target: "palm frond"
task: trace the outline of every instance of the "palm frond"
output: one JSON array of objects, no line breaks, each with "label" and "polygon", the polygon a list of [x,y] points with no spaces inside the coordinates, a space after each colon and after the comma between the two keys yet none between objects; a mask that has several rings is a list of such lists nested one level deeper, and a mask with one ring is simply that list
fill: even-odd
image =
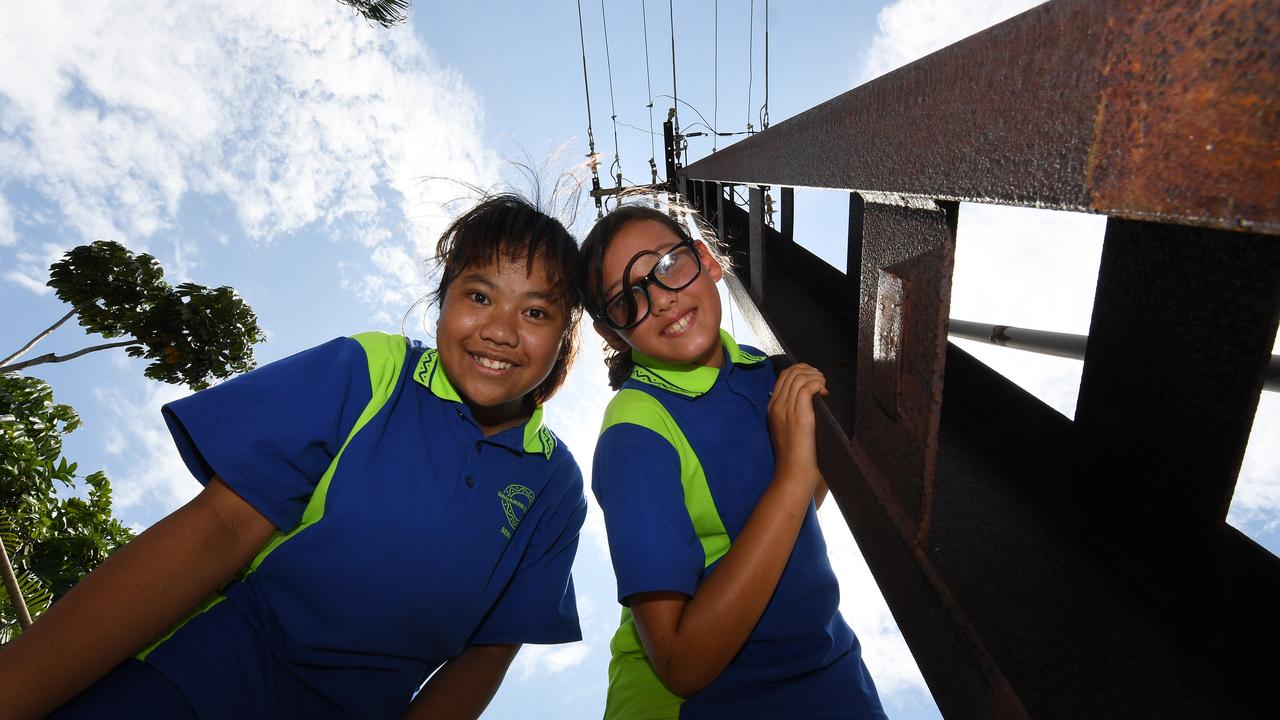
[{"label": "palm frond", "polygon": [[[53,602],[53,593],[36,575],[25,569],[14,568],[20,590],[32,619],[37,618],[45,612]],[[16,611],[7,592],[0,592],[0,645],[6,644],[22,632]]]},{"label": "palm frond", "polygon": [[337,0],[341,3],[353,8],[369,21],[377,23],[388,28],[404,22],[407,18],[406,12],[410,4],[410,0]]}]

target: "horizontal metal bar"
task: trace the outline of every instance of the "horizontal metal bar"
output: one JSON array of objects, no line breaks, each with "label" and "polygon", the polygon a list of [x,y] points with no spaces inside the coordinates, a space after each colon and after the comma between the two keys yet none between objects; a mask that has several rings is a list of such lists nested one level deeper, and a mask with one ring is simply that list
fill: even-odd
[{"label": "horizontal metal bar", "polygon": [[891,192],[950,200],[1019,205],[1106,214],[1110,216],[1280,235],[1280,15],[1273,0],[1222,0],[1210,3],[1054,0],[841,95],[688,166],[681,172],[689,178],[733,183]]},{"label": "horizontal metal bar", "polygon": [[[949,319],[948,336],[983,342],[1007,348],[1080,360],[1084,360],[1088,336],[953,319]],[[1280,356],[1271,355],[1263,390],[1273,392],[1280,392]]]},{"label": "horizontal metal bar", "polygon": [[1087,341],[1087,336],[998,325],[953,319],[949,320],[948,334],[953,337],[957,337],[985,342],[1003,347],[1081,360],[1084,358]]}]

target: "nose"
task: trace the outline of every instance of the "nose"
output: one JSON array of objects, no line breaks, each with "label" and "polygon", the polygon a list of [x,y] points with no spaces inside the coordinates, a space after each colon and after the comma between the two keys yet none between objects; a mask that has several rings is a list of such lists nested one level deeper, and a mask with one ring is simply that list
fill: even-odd
[{"label": "nose", "polygon": [[516,325],[518,321],[518,313],[513,309],[494,307],[487,313],[479,331],[480,338],[494,344],[515,347],[518,343],[519,333]]},{"label": "nose", "polygon": [[648,286],[647,291],[650,307],[650,312],[654,314],[660,315],[675,305],[678,297],[678,292],[668,290],[661,286],[655,283]]}]

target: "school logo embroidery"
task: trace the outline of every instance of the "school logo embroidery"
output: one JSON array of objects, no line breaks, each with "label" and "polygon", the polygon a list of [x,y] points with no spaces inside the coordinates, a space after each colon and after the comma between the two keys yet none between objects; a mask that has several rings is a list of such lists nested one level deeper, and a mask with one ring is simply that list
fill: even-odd
[{"label": "school logo embroidery", "polygon": [[513,533],[518,527],[528,509],[534,501],[536,495],[528,488],[519,484],[511,484],[497,494],[509,527],[499,528],[506,538],[510,539]]}]

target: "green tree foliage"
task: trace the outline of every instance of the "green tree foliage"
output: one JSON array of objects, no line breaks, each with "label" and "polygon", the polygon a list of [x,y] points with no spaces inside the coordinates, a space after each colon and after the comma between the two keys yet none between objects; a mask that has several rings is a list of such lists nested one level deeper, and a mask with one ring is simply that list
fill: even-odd
[{"label": "green tree foliage", "polygon": [[[152,360],[144,372],[147,377],[201,390],[212,381],[254,368],[252,345],[265,339],[251,308],[229,287],[208,288],[190,282],[173,287],[163,280],[163,271],[152,255],[135,254],[116,242],[100,241],[74,248],[51,267],[49,285],[72,309],[66,316],[0,364],[0,372],[12,372],[43,363],[67,361],[93,351],[125,346],[127,354]],[[106,337],[126,339],[90,347],[62,356],[51,353],[18,363],[16,359],[73,315],[86,330]]]},{"label": "green tree foliage", "polygon": [[[88,491],[84,497],[58,497],[57,488],[75,489],[77,466],[62,456],[62,437],[80,426],[80,419],[72,407],[54,402],[51,386],[37,378],[0,374],[0,534],[29,613],[35,617],[116,549],[133,537],[131,532],[111,516],[111,487],[103,472],[94,472],[83,479]],[[0,643],[8,642],[19,630],[17,610],[9,593],[0,594]]]},{"label": "green tree foliage", "polygon": [[[68,490],[76,490],[76,465],[62,456],[62,436],[81,425],[72,407],[54,403],[51,388],[44,381],[14,374],[25,368],[46,363],[64,362],[98,350],[123,347],[129,355],[150,360],[144,372],[150,378],[202,390],[212,382],[255,367],[251,346],[265,339],[251,308],[229,287],[208,288],[188,282],[174,287],[163,280],[163,271],[153,256],[133,253],[118,243],[102,241],[74,248],[50,267],[49,285],[71,308],[62,318],[0,362],[0,537],[6,556],[0,556],[0,571],[8,591],[0,596],[0,644],[9,641],[24,623],[23,608],[34,618],[132,536],[111,514],[111,483],[101,471],[85,476],[80,498]],[[23,361],[17,360],[73,316],[89,332],[114,340],[64,355],[50,353]]]}]

